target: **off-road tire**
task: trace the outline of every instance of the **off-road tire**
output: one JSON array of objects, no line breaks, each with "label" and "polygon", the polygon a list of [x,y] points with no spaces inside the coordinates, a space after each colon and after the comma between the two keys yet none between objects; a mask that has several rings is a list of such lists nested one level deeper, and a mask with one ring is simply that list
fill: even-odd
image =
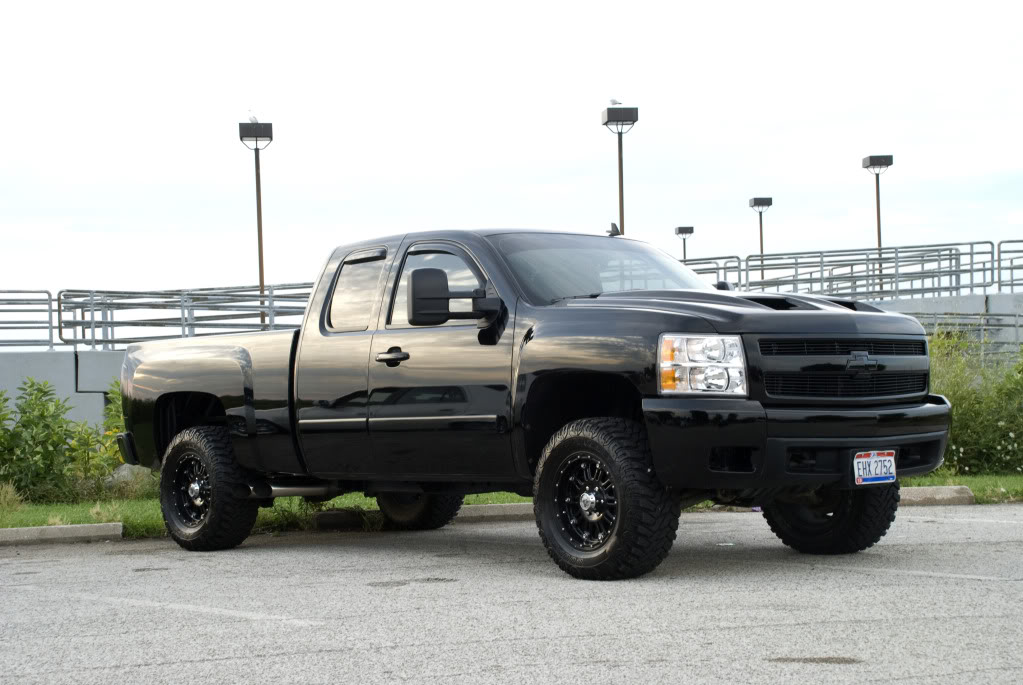
[{"label": "off-road tire", "polygon": [[438,529],[448,524],[455,518],[463,503],[463,495],[444,495],[420,493],[379,493],[376,499],[381,512],[387,521],[390,527],[402,530],[427,530]]},{"label": "off-road tire", "polygon": [[[166,451],[161,470],[160,497],[162,514],[169,534],[182,548],[192,551],[213,551],[236,547],[248,537],[255,523],[260,501],[243,497],[246,486],[245,472],[235,461],[228,431],[222,427],[192,427],[184,430],[174,437]],[[202,464],[207,475],[209,495],[207,512],[200,522],[188,521],[177,498],[176,479],[183,461],[195,459]]]},{"label": "off-road tire", "polygon": [[[563,571],[577,578],[591,580],[613,580],[637,577],[654,570],[668,554],[675,538],[681,511],[680,497],[672,494],[658,481],[654,473],[645,428],[636,422],[619,418],[604,417],[583,419],[567,424],[552,437],[543,451],[534,480],[534,512],[540,537],[550,556]],[[616,501],[615,520],[602,545],[593,550],[579,550],[563,523],[565,501],[559,501],[559,480],[578,458],[599,460],[613,487]]]},{"label": "off-road tire", "polygon": [[778,502],[763,506],[763,515],[773,531],[784,544],[802,553],[825,555],[846,554],[862,551],[874,545],[884,536],[895,519],[900,499],[899,484],[895,483],[861,490],[843,490],[832,492],[833,506],[825,507],[834,510],[826,520],[810,521],[815,515],[820,520],[819,513],[814,515],[809,505]]}]

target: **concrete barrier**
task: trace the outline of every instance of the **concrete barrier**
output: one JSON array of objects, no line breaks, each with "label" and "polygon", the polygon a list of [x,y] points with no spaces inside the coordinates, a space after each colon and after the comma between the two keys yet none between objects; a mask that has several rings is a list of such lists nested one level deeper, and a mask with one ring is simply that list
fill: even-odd
[{"label": "concrete barrier", "polygon": [[900,506],[931,506],[954,505],[975,505],[975,497],[968,486],[921,486],[919,487],[903,487],[900,491]]},{"label": "concrete barrier", "polygon": [[39,381],[47,381],[53,386],[58,397],[68,399],[71,407],[67,417],[75,421],[85,421],[91,424],[102,424],[105,401],[105,392],[113,381],[119,377],[124,355],[124,351],[85,351],[55,350],[57,351],[0,352],[0,390],[5,390],[10,398],[17,396],[17,388],[29,377]]},{"label": "concrete barrier", "polygon": [[86,524],[30,527],[26,528],[0,528],[0,546],[49,543],[86,542],[121,539],[123,535],[123,523],[112,523]]}]

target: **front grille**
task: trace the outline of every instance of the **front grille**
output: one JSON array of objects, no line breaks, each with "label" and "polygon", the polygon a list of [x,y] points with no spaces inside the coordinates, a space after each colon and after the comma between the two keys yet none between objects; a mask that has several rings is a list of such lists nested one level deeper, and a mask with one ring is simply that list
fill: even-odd
[{"label": "front grille", "polygon": [[924,356],[926,352],[924,340],[818,339],[763,339],[758,342],[761,356],[848,356],[854,351],[864,351],[871,355],[882,356]]},{"label": "front grille", "polygon": [[854,376],[838,373],[765,373],[764,378],[765,389],[768,395],[776,397],[819,397],[842,398],[883,397],[923,393],[927,390],[928,378],[927,373],[888,373],[873,375]]}]

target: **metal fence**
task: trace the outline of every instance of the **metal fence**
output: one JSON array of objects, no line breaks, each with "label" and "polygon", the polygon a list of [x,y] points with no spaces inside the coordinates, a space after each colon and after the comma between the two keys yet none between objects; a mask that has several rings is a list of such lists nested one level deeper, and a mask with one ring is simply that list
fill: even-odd
[{"label": "metal fence", "polygon": [[1000,291],[1014,293],[1018,291],[1023,293],[1023,240],[1008,240],[999,242],[998,251],[998,279],[1000,286]]},{"label": "metal fence", "polygon": [[0,347],[36,347],[43,346],[54,349],[54,310],[52,293],[45,290],[0,290]]},{"label": "metal fence", "polygon": [[95,349],[113,349],[132,343],[171,338],[197,336],[246,331],[294,329],[301,324],[312,283],[269,285],[262,296],[256,286],[188,290],[148,291],[119,291],[63,290],[58,293],[56,307],[58,337],[63,343]]},{"label": "metal fence", "polygon": [[940,313],[929,312],[908,313],[921,323],[928,335],[940,334],[958,337],[975,344],[982,362],[1012,362],[1023,356],[1023,334],[1020,327],[1023,323],[1023,314],[1017,311],[1013,314],[966,314],[950,312]]},{"label": "metal fence", "polygon": [[935,296],[1023,292],[1023,240],[1007,240],[996,244],[990,241],[876,248],[752,255],[743,259],[735,255],[689,260],[686,264],[712,281],[725,280],[745,290],[835,295],[852,299],[878,300]]},{"label": "metal fence", "polygon": [[[135,342],[233,332],[297,328],[301,322],[313,283],[269,285],[261,298],[257,286],[157,291],[61,290],[55,299],[48,290],[0,290],[0,348],[27,348],[66,345],[96,349],[118,349]],[[744,290],[835,295],[852,299],[880,300],[997,293],[1023,293],[1023,240],[1006,240],[996,244],[991,241],[760,255],[741,258],[737,255],[688,260],[686,264],[713,282],[725,280]],[[959,326],[977,338],[1019,353],[1020,315],[1011,316],[920,313],[916,315],[926,326]]]}]

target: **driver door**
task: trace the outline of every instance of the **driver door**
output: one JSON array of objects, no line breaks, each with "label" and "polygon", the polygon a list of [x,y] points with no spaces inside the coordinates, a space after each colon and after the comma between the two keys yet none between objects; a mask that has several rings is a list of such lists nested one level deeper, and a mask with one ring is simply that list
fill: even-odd
[{"label": "driver door", "polygon": [[[432,241],[411,244],[391,274],[393,280],[381,308],[382,323],[373,338],[369,364],[369,426],[376,472],[400,478],[425,476],[498,478],[514,476],[509,426],[510,422],[511,335],[502,336],[495,345],[482,343],[475,320],[452,320],[437,326],[411,326],[407,317],[408,275],[417,268],[437,268],[445,271],[451,291],[464,291],[482,287],[487,279],[479,264],[468,251],[453,243]],[[472,304],[467,300],[451,300],[451,311],[467,310]]]}]

